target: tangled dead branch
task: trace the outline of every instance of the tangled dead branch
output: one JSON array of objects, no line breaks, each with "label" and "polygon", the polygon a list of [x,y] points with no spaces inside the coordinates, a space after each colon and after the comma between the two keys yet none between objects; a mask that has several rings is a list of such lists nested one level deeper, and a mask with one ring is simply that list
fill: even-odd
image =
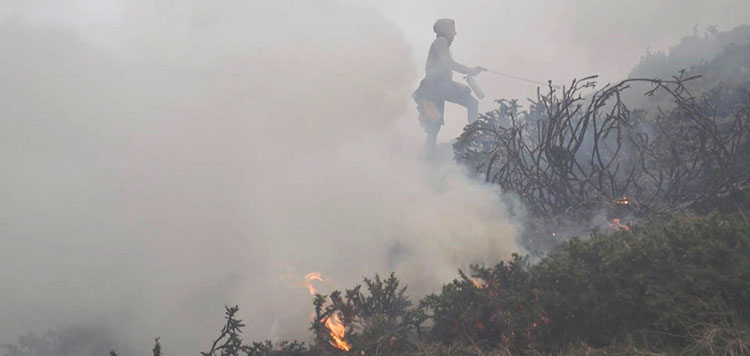
[{"label": "tangled dead branch", "polygon": [[[682,72],[670,80],[634,78],[596,89],[596,75],[577,80],[557,91],[550,83],[545,94],[538,88],[536,100],[531,100],[527,111],[515,100],[499,100],[499,108],[483,115],[478,121],[467,127],[453,146],[457,159],[470,167],[481,178],[521,197],[534,217],[543,218],[564,216],[576,221],[588,221],[601,210],[637,217],[689,207],[702,200],[727,195],[747,187],[750,170],[747,160],[749,149],[750,99],[733,107],[730,115],[719,115],[720,110],[705,96],[695,96],[684,84],[700,76],[685,78]],[[628,109],[620,95],[635,82],[651,84],[652,88],[644,94],[651,96],[655,93],[670,99],[655,113]]]}]

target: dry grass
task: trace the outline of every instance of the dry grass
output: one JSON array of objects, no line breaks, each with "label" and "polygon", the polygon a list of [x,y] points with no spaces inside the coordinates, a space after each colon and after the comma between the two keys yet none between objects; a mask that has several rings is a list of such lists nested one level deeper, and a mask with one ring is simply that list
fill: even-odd
[{"label": "dry grass", "polygon": [[750,355],[750,329],[731,327],[724,324],[720,325],[705,323],[699,323],[688,328],[688,334],[692,340],[691,345],[685,350],[686,354],[695,355],[704,355],[715,356],[713,355],[731,356]]}]

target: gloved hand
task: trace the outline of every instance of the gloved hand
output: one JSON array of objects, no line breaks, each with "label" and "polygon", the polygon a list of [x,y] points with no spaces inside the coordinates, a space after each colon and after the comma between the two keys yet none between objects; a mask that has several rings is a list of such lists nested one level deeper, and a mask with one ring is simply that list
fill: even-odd
[{"label": "gloved hand", "polygon": [[476,75],[482,72],[483,71],[487,71],[487,69],[483,67],[479,66],[474,66],[476,67],[472,68],[472,73],[471,71],[470,75]]}]

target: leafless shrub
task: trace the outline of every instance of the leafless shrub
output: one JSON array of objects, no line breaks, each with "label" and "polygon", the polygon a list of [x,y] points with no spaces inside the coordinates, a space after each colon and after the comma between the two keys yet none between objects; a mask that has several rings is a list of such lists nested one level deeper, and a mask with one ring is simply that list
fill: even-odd
[{"label": "leafless shrub", "polygon": [[[747,188],[750,171],[747,159],[750,136],[750,100],[737,104],[730,115],[718,115],[719,110],[704,96],[694,96],[684,84],[699,77],[684,78],[682,72],[670,80],[634,78],[596,89],[596,75],[576,80],[558,90],[550,84],[544,93],[538,88],[536,100],[529,99],[530,107],[525,111],[517,101],[500,100],[498,109],[483,115],[481,119],[467,127],[454,145],[457,159],[470,167],[479,178],[501,186],[504,191],[515,193],[526,203],[532,218],[550,219],[563,217],[574,222],[589,222],[598,212],[605,211],[614,216],[631,216],[636,217],[688,208],[697,202],[716,197],[729,197],[733,193]],[[653,86],[645,95],[661,94],[670,98],[669,108],[659,109],[657,113],[629,109],[620,97],[633,82],[648,83]]]}]

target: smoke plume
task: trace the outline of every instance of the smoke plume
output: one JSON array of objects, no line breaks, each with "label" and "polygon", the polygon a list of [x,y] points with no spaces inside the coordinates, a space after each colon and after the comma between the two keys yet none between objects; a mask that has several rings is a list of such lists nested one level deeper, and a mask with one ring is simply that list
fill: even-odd
[{"label": "smoke plume", "polygon": [[469,180],[445,151],[438,160],[422,160],[419,141],[398,132],[399,121],[415,120],[409,95],[419,74],[411,60],[411,50],[394,26],[374,11],[335,1],[195,1],[185,2],[129,1],[112,21],[75,26],[10,16],[0,20],[0,104],[4,113],[0,125],[0,197],[3,203],[0,209],[0,280],[2,284],[0,342],[12,342],[20,333],[81,324],[106,325],[122,343],[147,349],[158,335],[169,354],[194,353],[206,347],[221,325],[224,304],[239,304],[247,324],[245,339],[306,338],[311,301],[301,282],[305,273],[317,271],[331,280],[320,291],[354,286],[363,276],[396,271],[416,296],[431,291],[454,276],[457,268],[473,262],[494,262],[516,252],[516,226],[498,191]]}]

